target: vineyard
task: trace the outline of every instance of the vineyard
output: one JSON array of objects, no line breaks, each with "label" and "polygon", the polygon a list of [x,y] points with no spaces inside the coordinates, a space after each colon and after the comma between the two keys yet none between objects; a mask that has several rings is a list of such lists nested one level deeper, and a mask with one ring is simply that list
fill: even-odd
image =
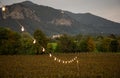
[{"label": "vineyard", "polygon": [[120,78],[120,54],[114,53],[78,53],[80,54],[69,53],[63,54],[65,53],[60,53],[58,54],[51,54],[53,55],[60,59],[65,60],[69,60],[75,57],[77,57],[78,63],[75,59],[73,62],[69,63],[64,63],[56,61],[47,54],[41,55],[1,55],[0,58],[0,78]]}]

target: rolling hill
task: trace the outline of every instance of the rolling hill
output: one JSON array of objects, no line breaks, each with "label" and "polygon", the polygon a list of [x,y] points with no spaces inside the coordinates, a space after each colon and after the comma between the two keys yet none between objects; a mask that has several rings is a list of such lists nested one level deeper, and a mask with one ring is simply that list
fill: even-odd
[{"label": "rolling hill", "polygon": [[0,26],[4,27],[8,27],[16,31],[21,32],[21,25],[24,26],[25,30],[26,31],[32,34],[36,29],[40,29],[48,36],[50,36],[54,34],[62,34],[64,33],[72,35],[81,34],[95,35],[104,34],[120,34],[120,23],[117,23],[106,19],[92,14],[90,13],[80,13],[78,14],[67,11],[64,11],[59,9],[55,9],[47,6],[39,5],[33,3],[29,1],[25,1],[25,2],[18,3],[11,5],[5,7],[7,7],[6,12],[3,13],[0,8]]}]

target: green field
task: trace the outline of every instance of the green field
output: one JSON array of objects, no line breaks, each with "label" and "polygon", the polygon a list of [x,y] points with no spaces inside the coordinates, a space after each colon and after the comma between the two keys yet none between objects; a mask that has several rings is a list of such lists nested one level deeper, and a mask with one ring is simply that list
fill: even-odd
[{"label": "green field", "polygon": [[75,61],[69,64],[61,63],[54,61],[54,59],[49,57],[49,55],[45,54],[47,55],[1,55],[0,58],[0,78],[120,78],[120,54],[110,53],[81,53],[79,54],[52,54],[55,56],[63,60],[69,60],[75,57],[76,56],[78,56],[78,60],[77,58],[78,62],[79,60],[78,65],[76,61]]}]

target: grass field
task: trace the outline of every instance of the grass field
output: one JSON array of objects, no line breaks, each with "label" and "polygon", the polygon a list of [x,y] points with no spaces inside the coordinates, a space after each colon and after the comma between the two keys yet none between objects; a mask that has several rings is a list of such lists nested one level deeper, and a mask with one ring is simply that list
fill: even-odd
[{"label": "grass field", "polygon": [[79,64],[78,62],[78,65],[76,61],[72,63],[68,64],[65,64],[54,61],[54,59],[49,57],[49,55],[45,54],[47,55],[9,55],[5,56],[5,55],[0,56],[0,78],[120,78],[120,54],[110,53],[81,53],[79,54],[52,54],[55,56],[61,59],[68,60],[72,59],[73,57],[78,56]]}]

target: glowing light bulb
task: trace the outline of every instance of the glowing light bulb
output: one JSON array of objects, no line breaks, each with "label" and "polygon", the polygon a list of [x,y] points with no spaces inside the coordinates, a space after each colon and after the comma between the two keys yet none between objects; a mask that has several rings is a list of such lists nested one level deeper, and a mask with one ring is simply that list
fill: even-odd
[{"label": "glowing light bulb", "polygon": [[67,64],[67,61],[64,62]]},{"label": "glowing light bulb", "polygon": [[56,62],[56,57],[54,59]]},{"label": "glowing light bulb", "polygon": [[24,27],[22,25],[21,31],[23,32],[24,31]]},{"label": "glowing light bulb", "polygon": [[7,11],[6,10],[5,6],[3,6],[2,9],[3,12]]},{"label": "glowing light bulb", "polygon": [[44,52],[45,50],[46,49],[42,47],[42,51]]},{"label": "glowing light bulb", "polygon": [[53,55],[49,54],[50,57],[53,57],[51,56]]},{"label": "glowing light bulb", "polygon": [[60,62],[62,60],[57,61]]},{"label": "glowing light bulb", "polygon": [[33,41],[33,44],[37,43],[36,42],[35,38]]},{"label": "glowing light bulb", "polygon": [[79,62],[77,59],[77,64]]},{"label": "glowing light bulb", "polygon": [[70,63],[70,61],[67,62]]}]

